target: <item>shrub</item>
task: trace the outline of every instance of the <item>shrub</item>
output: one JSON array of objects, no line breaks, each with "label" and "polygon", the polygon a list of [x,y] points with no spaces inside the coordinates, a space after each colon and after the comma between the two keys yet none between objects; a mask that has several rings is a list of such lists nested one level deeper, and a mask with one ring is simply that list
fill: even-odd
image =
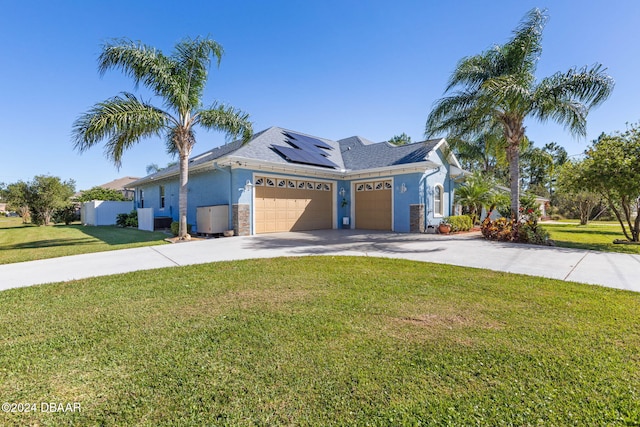
[{"label": "shrub", "polygon": [[550,245],[549,234],[544,228],[538,225],[536,220],[529,220],[518,222],[503,217],[493,221],[488,217],[482,222],[481,231],[485,239],[492,240],[525,243],[544,245]]},{"label": "shrub", "polygon": [[[171,231],[174,236],[178,236],[179,230],[179,222],[177,221],[173,221],[171,224]],[[191,234],[192,229],[192,225],[191,224],[187,224],[187,233],[190,234]]]},{"label": "shrub", "polygon": [[122,227],[129,227],[138,228],[138,215],[137,210],[133,210],[127,214],[123,213],[117,215],[116,221],[116,225]]},{"label": "shrub", "polygon": [[62,208],[56,210],[53,216],[53,223],[63,223],[68,226],[71,222],[79,220],[79,215],[75,205],[70,204]]},{"label": "shrub", "polygon": [[451,231],[454,232],[465,231],[469,231],[473,226],[473,221],[470,215],[457,215],[456,216],[452,216],[445,218],[445,222],[451,225]]},{"label": "shrub", "polygon": [[537,224],[537,221],[528,220],[528,221],[519,223],[517,229],[517,241],[522,243],[526,243],[542,245],[546,245],[550,244],[549,239],[549,233],[542,227]]}]

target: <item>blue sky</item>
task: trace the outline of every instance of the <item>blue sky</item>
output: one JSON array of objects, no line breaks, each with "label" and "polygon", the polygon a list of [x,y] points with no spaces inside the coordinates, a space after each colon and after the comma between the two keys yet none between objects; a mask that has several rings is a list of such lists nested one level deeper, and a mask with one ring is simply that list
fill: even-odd
[{"label": "blue sky", "polygon": [[[205,105],[217,99],[250,113],[255,132],[276,125],[334,140],[356,135],[381,142],[405,131],[415,142],[423,139],[425,120],[434,102],[441,97],[452,70],[462,57],[480,53],[494,44],[505,42],[526,12],[533,7],[547,8],[550,18],[544,34],[543,51],[538,68],[538,78],[573,67],[602,63],[617,83],[611,99],[589,114],[587,138],[575,139],[560,126],[527,121],[527,135],[539,146],[552,141],[562,144],[571,155],[581,153],[600,132],[613,132],[640,120],[640,24],[640,4],[637,0],[609,1],[547,0],[543,3],[524,0],[472,1],[357,1],[353,0],[291,1],[103,1],[2,1],[0,17],[0,138],[2,149],[0,182],[8,183],[45,173],[76,181],[78,191],[124,176],[144,176],[148,163],[163,165],[171,161],[160,140],[146,139],[126,154],[119,171],[104,157],[102,146],[81,154],[74,151],[70,136],[73,121],[93,104],[124,91],[134,91],[133,82],[115,70],[99,77],[96,62],[102,43],[112,38],[128,37],[170,52],[175,42],[185,37],[210,36],[224,46],[225,52],[220,68],[212,68],[204,99]],[[225,143],[223,134],[198,130],[195,154]]]}]

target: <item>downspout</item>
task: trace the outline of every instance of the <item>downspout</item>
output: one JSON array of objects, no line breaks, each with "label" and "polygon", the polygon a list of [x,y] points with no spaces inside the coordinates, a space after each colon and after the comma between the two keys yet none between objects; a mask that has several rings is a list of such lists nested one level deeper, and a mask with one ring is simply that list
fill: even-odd
[{"label": "downspout", "polygon": [[440,170],[441,166],[439,166],[431,172],[423,176],[424,182],[425,183],[424,188],[425,211],[424,220],[424,233],[427,233],[429,223],[428,216],[429,212],[428,207],[429,206],[428,193],[429,186],[427,184],[427,178],[432,175],[438,173]]},{"label": "downspout", "polygon": [[228,206],[228,216],[230,223],[228,223],[228,227],[233,228],[233,216],[232,193],[232,189],[233,189],[231,172],[231,168],[229,165],[229,171],[219,166],[217,162],[212,162],[215,169],[226,173],[229,175],[229,179]]}]

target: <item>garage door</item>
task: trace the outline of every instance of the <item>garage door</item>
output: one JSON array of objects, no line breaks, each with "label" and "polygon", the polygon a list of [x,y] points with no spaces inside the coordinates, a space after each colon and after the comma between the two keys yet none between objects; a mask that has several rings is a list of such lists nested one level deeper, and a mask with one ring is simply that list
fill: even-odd
[{"label": "garage door", "polygon": [[392,184],[391,180],[384,180],[380,181],[376,181],[357,183],[355,186],[355,226],[358,229],[385,230],[392,230]]},{"label": "garage door", "polygon": [[258,176],[255,180],[255,219],[256,233],[263,233],[325,229],[332,229],[332,183],[323,182]]}]

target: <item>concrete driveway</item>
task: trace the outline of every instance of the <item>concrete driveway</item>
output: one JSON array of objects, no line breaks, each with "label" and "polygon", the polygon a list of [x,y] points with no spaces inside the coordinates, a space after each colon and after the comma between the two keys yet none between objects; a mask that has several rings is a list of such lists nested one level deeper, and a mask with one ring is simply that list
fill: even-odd
[{"label": "concrete driveway", "polygon": [[147,247],[89,254],[12,264],[0,265],[0,290],[12,288],[141,270],[231,260],[287,256],[336,255],[370,256],[406,259],[481,268],[599,285],[640,292],[640,255],[633,255],[485,241],[476,233],[448,236],[428,234],[403,234],[354,230],[323,230],[319,231],[269,234],[256,236],[213,239],[168,245]]}]

